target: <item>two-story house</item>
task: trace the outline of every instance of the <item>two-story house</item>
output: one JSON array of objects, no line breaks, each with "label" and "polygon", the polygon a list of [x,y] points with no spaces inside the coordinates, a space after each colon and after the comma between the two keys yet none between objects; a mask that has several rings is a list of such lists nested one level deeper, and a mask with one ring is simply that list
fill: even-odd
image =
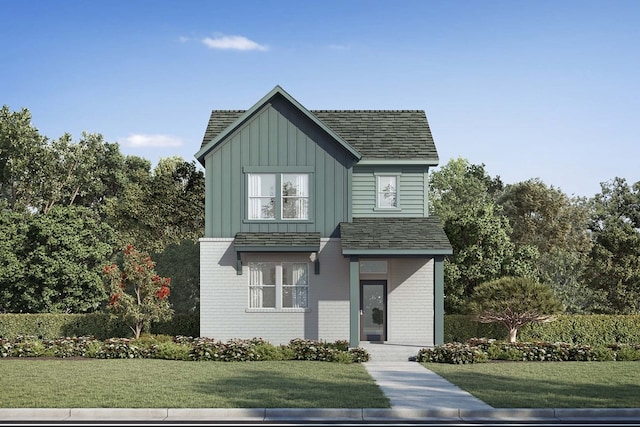
[{"label": "two-story house", "polygon": [[218,339],[261,337],[275,344],[287,343],[292,337],[331,341],[347,339],[353,347],[364,341],[430,346],[443,342],[443,258],[453,251],[438,219],[430,215],[428,199],[428,170],[438,164],[438,156],[424,111],[332,110],[310,111],[278,86],[246,111],[213,110],[197,158],[206,170],[205,236],[200,240],[201,274],[201,335]]}]

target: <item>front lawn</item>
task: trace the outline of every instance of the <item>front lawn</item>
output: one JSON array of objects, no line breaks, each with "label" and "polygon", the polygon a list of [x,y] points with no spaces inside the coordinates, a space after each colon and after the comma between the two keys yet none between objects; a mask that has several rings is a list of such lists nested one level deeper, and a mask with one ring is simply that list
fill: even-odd
[{"label": "front lawn", "polygon": [[432,363],[425,363],[424,366],[482,400],[495,408],[640,408],[640,362],[495,362],[459,365]]},{"label": "front lawn", "polygon": [[391,405],[362,365],[303,361],[259,362],[199,362],[138,359],[124,360],[76,359],[47,360],[39,359],[0,359],[0,407],[56,407],[60,408],[81,407],[157,408],[297,408],[387,408]]}]

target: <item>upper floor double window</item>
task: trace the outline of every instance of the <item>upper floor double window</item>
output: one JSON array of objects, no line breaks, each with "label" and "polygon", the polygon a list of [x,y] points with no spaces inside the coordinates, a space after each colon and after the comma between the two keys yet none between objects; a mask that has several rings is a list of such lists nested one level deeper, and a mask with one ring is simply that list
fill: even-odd
[{"label": "upper floor double window", "polygon": [[309,220],[309,175],[297,173],[249,173],[248,178],[248,219],[255,220]]}]

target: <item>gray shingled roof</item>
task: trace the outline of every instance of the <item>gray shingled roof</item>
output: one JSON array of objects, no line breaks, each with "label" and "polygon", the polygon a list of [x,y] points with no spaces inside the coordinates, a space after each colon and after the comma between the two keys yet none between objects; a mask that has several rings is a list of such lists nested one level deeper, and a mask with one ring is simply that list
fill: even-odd
[{"label": "gray shingled roof", "polygon": [[[363,159],[405,159],[420,160],[424,159],[437,160],[438,156],[427,119],[424,111],[418,110],[310,110],[316,117],[363,155]],[[202,148],[243,114],[245,110],[213,110],[203,138]]]},{"label": "gray shingled roof", "polygon": [[390,254],[396,253],[401,254],[450,254],[453,250],[438,218],[432,216],[424,218],[354,218],[352,222],[340,224],[341,242],[344,254],[354,255],[372,253],[372,251],[386,251]]},{"label": "gray shingled roof", "polygon": [[314,232],[305,233],[299,232],[238,232],[235,237],[234,242],[235,249],[241,251],[257,251],[262,250],[277,251],[279,247],[282,250],[318,251],[320,244],[320,232]]},{"label": "gray shingled roof", "polygon": [[201,147],[203,147],[223,131],[244,113],[244,110],[213,110],[206,128]]}]

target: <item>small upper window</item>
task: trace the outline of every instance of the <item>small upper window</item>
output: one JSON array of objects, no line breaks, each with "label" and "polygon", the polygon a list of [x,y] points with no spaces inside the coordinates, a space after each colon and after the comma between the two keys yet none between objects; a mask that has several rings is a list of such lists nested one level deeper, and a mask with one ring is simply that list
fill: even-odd
[{"label": "small upper window", "polygon": [[377,208],[397,208],[397,176],[377,176]]}]

